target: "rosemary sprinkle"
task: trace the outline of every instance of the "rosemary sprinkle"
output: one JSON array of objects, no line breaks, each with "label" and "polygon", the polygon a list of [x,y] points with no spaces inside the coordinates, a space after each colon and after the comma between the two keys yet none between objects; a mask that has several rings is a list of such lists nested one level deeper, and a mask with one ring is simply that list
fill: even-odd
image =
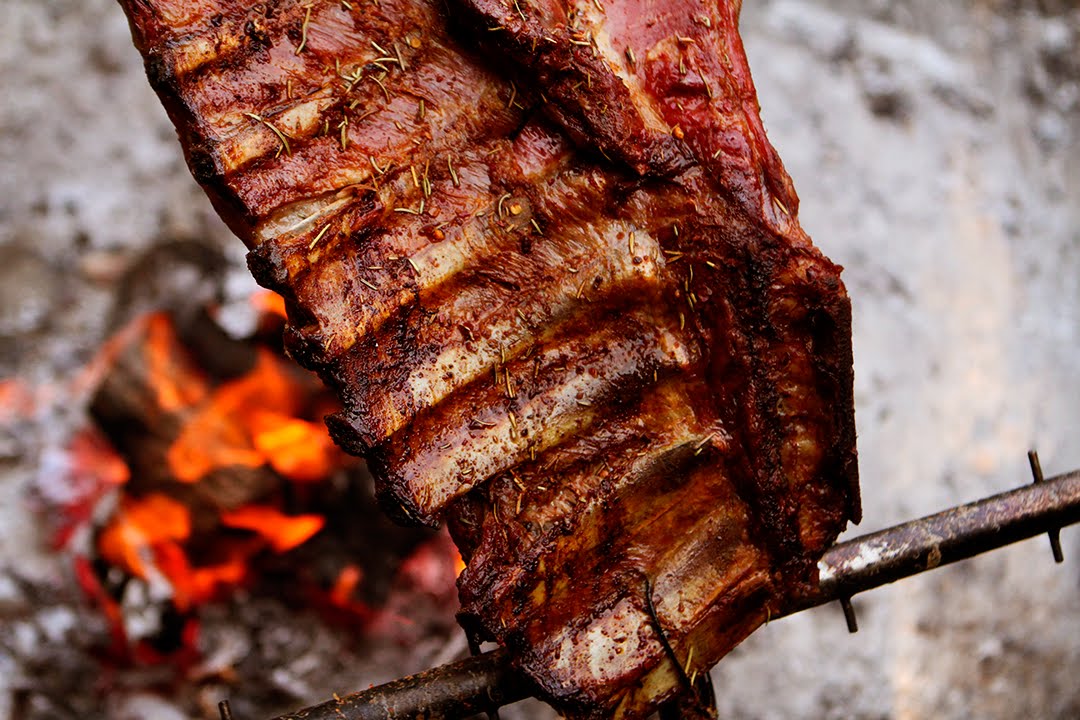
[{"label": "rosemary sprinkle", "polygon": [[301,42],[295,51],[295,55],[299,55],[303,51],[306,46],[308,37],[308,31],[312,10],[312,5],[307,5],[305,17],[301,27]]},{"label": "rosemary sprinkle", "polygon": [[291,149],[287,137],[284,132],[264,117],[255,113],[245,112],[244,115],[261,123],[273,131],[280,141],[281,145],[275,157],[279,156],[283,148],[287,155],[291,155]]}]

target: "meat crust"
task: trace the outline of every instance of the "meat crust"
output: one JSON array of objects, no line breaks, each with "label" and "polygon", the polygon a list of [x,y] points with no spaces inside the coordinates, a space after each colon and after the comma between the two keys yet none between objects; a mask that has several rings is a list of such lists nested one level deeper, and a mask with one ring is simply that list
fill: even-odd
[{"label": "meat crust", "polygon": [[849,303],[837,266],[822,256],[797,223],[798,197],[763,128],[737,27],[738,1],[562,0],[381,0],[377,3],[122,0],[151,80],[177,128],[190,167],[230,226],[250,248],[249,265],[257,280],[288,299],[288,350],[340,393],[345,409],[327,422],[340,445],[369,459],[383,505],[403,521],[448,523],[468,563],[459,580],[464,625],[505,645],[548,701],[574,716],[641,718],[690,684],[781,606],[816,583],[816,561],[859,508],[853,415]]}]

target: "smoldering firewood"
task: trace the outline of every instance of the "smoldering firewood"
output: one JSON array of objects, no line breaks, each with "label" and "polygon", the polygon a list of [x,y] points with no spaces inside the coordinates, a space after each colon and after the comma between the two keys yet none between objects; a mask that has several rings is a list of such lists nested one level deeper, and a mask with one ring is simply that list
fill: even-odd
[{"label": "smoldering firewood", "polygon": [[[203,409],[213,388],[212,380],[180,340],[168,315],[155,314],[140,319],[112,340],[110,364],[90,403],[90,413],[108,439],[129,464],[132,473],[127,491],[136,496],[160,491],[189,506],[198,531],[199,523],[214,522],[221,511],[237,508],[273,493],[282,486],[282,479],[265,465],[227,463],[211,467],[197,477],[178,477],[178,439]],[[238,340],[229,344],[218,337],[215,341],[216,353],[234,358],[230,363],[237,367],[251,366],[252,348]],[[245,434],[228,416],[216,417],[211,440],[226,443]]]}]

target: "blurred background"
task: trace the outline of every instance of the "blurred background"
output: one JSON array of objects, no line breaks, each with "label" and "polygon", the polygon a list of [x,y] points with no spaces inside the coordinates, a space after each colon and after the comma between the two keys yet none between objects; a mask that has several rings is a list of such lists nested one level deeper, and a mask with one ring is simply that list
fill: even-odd
[{"label": "blurred background", "polygon": [[[185,434],[193,417],[245,424],[257,421],[216,412],[259,357],[274,355],[275,302],[259,294],[246,272],[243,247],[221,224],[186,169],[172,128],[146,81],[120,8],[109,0],[4,0],[0,37],[0,718],[207,718],[218,698],[236,697],[237,718],[254,720],[451,659],[466,650],[452,623],[454,556],[440,536],[394,535],[357,499],[350,545],[327,550],[323,537],[336,520],[320,504],[364,495],[366,472],[331,451],[282,467],[259,455],[248,463],[251,507],[272,507],[289,521],[323,512],[311,542],[293,523],[267,529],[250,509],[204,523],[191,512],[225,502],[210,489],[178,510],[189,533],[151,539],[126,488],[139,481],[141,461],[115,449],[162,432],[153,412],[117,401],[129,387],[168,385],[169,376],[143,373],[164,337],[218,349],[181,352],[167,367],[203,377],[204,394],[167,416]],[[1037,447],[1048,476],[1080,467],[1080,4],[1074,0],[747,0],[742,29],[767,127],[799,190],[803,225],[826,254],[843,265],[855,312],[856,410],[866,532],[1027,483],[1026,450]],[[768,625],[714,670],[721,718],[1080,718],[1080,530],[1063,532],[1065,565],[1055,566],[1043,537],[858,597],[859,634],[848,636],[839,608],[823,608]],[[258,426],[269,444],[317,422],[318,391],[295,377],[285,405],[259,411]],[[204,555],[209,546],[243,548],[243,563],[262,568],[262,578],[227,581],[225,561]],[[304,577],[320,594],[297,594],[286,573],[328,556],[352,558]],[[127,413],[122,437],[95,426],[111,412]],[[535,702],[511,710],[506,717],[554,717]],[[137,325],[148,311],[167,311],[166,325]],[[179,565],[163,562],[175,546],[185,553]],[[180,566],[190,590],[179,603]],[[267,430],[267,413],[288,416]]]}]

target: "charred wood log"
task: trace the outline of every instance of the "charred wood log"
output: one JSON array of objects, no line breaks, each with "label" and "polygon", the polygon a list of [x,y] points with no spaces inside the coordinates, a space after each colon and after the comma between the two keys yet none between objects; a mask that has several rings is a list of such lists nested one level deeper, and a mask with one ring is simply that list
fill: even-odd
[{"label": "charred wood log", "polygon": [[[339,407],[315,377],[292,364],[280,349],[280,322],[274,333],[275,314],[265,312],[256,337],[239,340],[226,334],[206,311],[191,311],[183,321],[172,313],[145,314],[114,337],[88,376],[94,387],[90,412],[125,472],[115,510],[94,527],[94,561],[99,579],[118,600],[131,580],[154,581],[160,597],[167,579],[173,594],[154,607],[165,613],[169,602],[186,614],[193,606],[240,584],[265,587],[286,602],[300,603],[322,612],[326,620],[356,628],[402,610],[391,603],[407,601],[400,585],[408,583],[405,561],[439,571],[440,606],[453,595],[454,564],[447,539],[436,538],[430,530],[397,526],[376,509],[371,478],[363,464],[334,447],[320,418]],[[440,631],[453,623],[452,607],[431,615]]]},{"label": "charred wood log", "polygon": [[[182,341],[169,315],[153,314],[136,321],[112,340],[108,368],[91,400],[89,413],[132,470],[128,491],[136,496],[160,491],[188,505],[196,522],[211,521],[223,510],[233,509],[275,492],[283,481],[266,466],[226,462],[207,469],[196,478],[178,477],[178,440],[203,409],[214,384],[200,359],[190,352],[188,343]],[[249,368],[253,360],[252,345],[237,341],[226,344],[217,342],[218,363],[225,363],[224,355],[233,359],[228,363]],[[225,416],[216,419],[220,424],[212,435],[226,444],[243,433]]]}]

